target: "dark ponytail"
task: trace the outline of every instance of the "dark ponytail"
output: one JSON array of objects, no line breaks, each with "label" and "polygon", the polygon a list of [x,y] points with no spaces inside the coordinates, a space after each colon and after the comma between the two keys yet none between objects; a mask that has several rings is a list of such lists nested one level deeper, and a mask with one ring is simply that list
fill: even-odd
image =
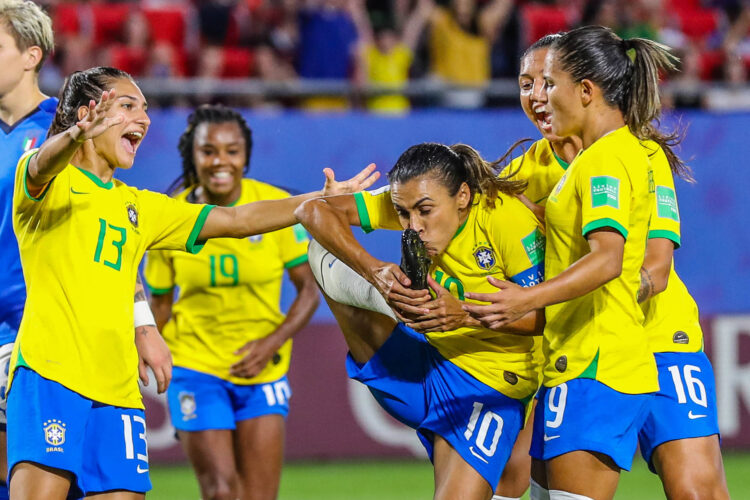
[{"label": "dark ponytail", "polygon": [[179,140],[178,149],[182,162],[182,173],[168,188],[169,194],[181,189],[186,189],[199,183],[196,168],[194,163],[193,148],[196,128],[203,123],[221,123],[236,122],[242,133],[245,143],[244,173],[247,173],[253,144],[252,139],[252,132],[243,116],[233,109],[220,105],[201,105],[188,118],[188,125]]},{"label": "dark ponytail", "polygon": [[95,67],[82,71],[76,71],[67,77],[60,92],[59,101],[54,119],[46,137],[50,137],[66,130],[74,125],[79,121],[78,114],[79,107],[88,106],[91,100],[98,102],[103,92],[110,89],[116,80],[123,78],[133,79],[127,72],[111,67]]},{"label": "dark ponytail", "polygon": [[679,131],[664,133],[658,130],[661,107],[658,85],[660,73],[674,70],[677,58],[670,54],[668,47],[650,40],[639,38],[623,40],[608,28],[600,26],[585,26],[565,33],[554,44],[555,55],[563,70],[571,75],[573,82],[589,79],[600,88],[606,103],[620,110],[631,132],[642,141],[653,140],[664,150],[673,173],[687,180],[692,180],[690,169],[672,150],[682,140]]},{"label": "dark ponytail", "polygon": [[501,159],[487,163],[473,147],[463,144],[448,146],[437,143],[423,143],[411,147],[404,152],[388,174],[389,183],[402,183],[428,173],[435,176],[447,189],[450,195],[454,196],[464,182],[468,185],[473,195],[479,193],[486,195],[487,205],[493,207],[498,193],[513,195],[522,193],[526,187],[526,182],[509,180],[507,176],[497,176],[516,144]]}]

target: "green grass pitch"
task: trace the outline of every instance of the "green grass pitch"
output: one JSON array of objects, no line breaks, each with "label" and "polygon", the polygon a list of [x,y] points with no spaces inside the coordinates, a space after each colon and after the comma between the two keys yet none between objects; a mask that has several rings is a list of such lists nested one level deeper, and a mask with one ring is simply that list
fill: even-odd
[{"label": "green grass pitch", "polygon": [[[291,463],[286,465],[283,474],[279,500],[394,500],[430,499],[432,494],[432,468],[428,462],[418,461],[404,461],[368,462],[317,462]],[[152,467],[151,475],[154,488],[147,497],[152,500],[200,500],[199,490],[191,470],[187,466],[173,467]],[[631,472],[622,474],[616,500],[647,500],[664,498],[658,478],[650,473],[642,460],[637,459]],[[750,467],[750,454],[724,453],[724,461],[731,498],[750,498],[750,483],[746,477]]]}]

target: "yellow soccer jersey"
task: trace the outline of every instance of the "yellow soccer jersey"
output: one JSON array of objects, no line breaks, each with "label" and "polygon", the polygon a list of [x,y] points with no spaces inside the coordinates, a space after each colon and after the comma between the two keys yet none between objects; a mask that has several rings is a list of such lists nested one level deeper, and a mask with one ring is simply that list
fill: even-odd
[{"label": "yellow soccer jersey", "polygon": [[[172,352],[175,365],[213,375],[236,384],[257,384],[276,380],[287,372],[290,360],[292,341],[287,341],[259,375],[250,379],[230,376],[230,366],[242,358],[233,353],[249,341],[265,337],[274,331],[285,318],[279,307],[284,270],[306,262],[308,238],[304,229],[298,225],[277,231],[243,239],[219,238],[208,241],[199,256],[177,251],[153,251],[148,253],[145,270],[145,279],[152,293],[160,294],[171,293],[174,286],[179,287],[179,296],[172,309],[172,317],[164,329],[163,335]],[[273,186],[255,180],[243,179],[241,195],[237,204],[288,197],[288,193]],[[178,200],[185,200],[192,189],[177,195]]]},{"label": "yellow soccer jersey", "polygon": [[553,278],[591,251],[585,236],[593,230],[604,227],[615,229],[625,238],[622,271],[620,276],[584,296],[546,308],[544,385],[551,387],[578,377],[593,378],[620,392],[634,394],[658,390],[656,365],[642,325],[644,317],[637,298],[651,210],[650,165],[647,153],[625,126],[604,136],[578,155],[549,196],[546,208],[547,240],[545,270],[547,279]]},{"label": "yellow soccer jersey", "polygon": [[554,152],[549,141],[544,138],[537,141],[521,156],[514,159],[504,170],[503,174],[513,173],[511,180],[526,180],[528,185],[524,193],[529,200],[539,205],[546,205],[548,195],[568,168],[568,164],[558,156]]},{"label": "yellow soccer jersey", "polygon": [[[654,352],[695,352],[702,349],[703,335],[700,325],[697,305],[676,272],[672,263],[666,289],[641,305],[645,315],[644,327],[647,333],[651,347]],[[644,144],[652,164],[655,189],[655,195],[653,199],[650,223],[649,238],[665,238],[671,240],[677,248],[680,244],[680,218],[673,177],[665,153],[656,143],[649,141]]]},{"label": "yellow soccer jersey", "polygon": [[27,301],[14,352],[11,370],[23,363],[43,377],[57,382],[89,399],[113,406],[143,408],[138,383],[138,357],[134,342],[133,301],[137,268],[147,248],[199,251],[202,246],[196,240],[212,206],[182,203],[160,194],[130,187],[117,180],[105,183],[90,173],[69,164],[36,199],[27,191],[26,176],[29,159],[38,150],[32,150],[21,158],[16,172],[13,222],[18,241],[27,289]]},{"label": "yellow soccer jersey", "polygon": [[[495,203],[495,208],[488,208],[484,196],[478,196],[466,221],[443,253],[434,259],[430,272],[433,278],[460,300],[465,300],[464,292],[491,293],[498,290],[485,279],[490,275],[529,287],[543,280],[544,242],[543,231],[534,215],[515,197],[501,194]],[[540,338],[500,333],[479,327],[426,334],[429,341],[446,358],[479,380],[510,397],[523,400],[532,396],[538,387],[541,358]],[[355,193],[361,225],[365,231],[381,228],[402,230],[388,190],[382,189],[378,191]]]}]

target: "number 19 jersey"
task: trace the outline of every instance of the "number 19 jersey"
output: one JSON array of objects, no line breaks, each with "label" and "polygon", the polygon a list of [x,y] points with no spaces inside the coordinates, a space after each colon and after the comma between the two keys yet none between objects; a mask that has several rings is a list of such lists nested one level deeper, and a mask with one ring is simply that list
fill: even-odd
[{"label": "number 19 jersey", "polygon": [[[162,332],[172,353],[175,365],[215,376],[235,384],[244,385],[265,383],[279,379],[288,371],[291,354],[292,340],[286,341],[262,372],[252,378],[235,377],[229,374],[230,367],[244,356],[233,353],[248,342],[268,336],[282,323],[285,317],[279,306],[283,274],[285,270],[307,262],[307,234],[300,224],[276,231],[240,239],[230,238],[218,238],[208,241],[200,254],[194,255],[178,251],[152,251],[148,253],[144,276],[152,293],[160,294],[171,293],[176,285],[179,289],[179,295],[172,309],[172,317]],[[242,179],[241,196],[236,204],[289,197],[288,193],[271,185],[250,179]],[[177,199],[186,200],[191,189],[178,194]]]},{"label": "number 19 jersey", "polygon": [[138,383],[138,358],[134,340],[133,304],[137,268],[147,248],[199,251],[202,246],[197,239],[211,207],[180,202],[163,195],[130,187],[117,180],[105,183],[89,172],[68,164],[36,197],[28,192],[26,179],[29,160],[39,150],[33,150],[21,157],[16,173],[14,200],[14,222],[27,289],[27,303],[13,354],[11,372],[18,365],[28,366],[44,378],[52,380],[89,399],[112,406],[143,408]]}]

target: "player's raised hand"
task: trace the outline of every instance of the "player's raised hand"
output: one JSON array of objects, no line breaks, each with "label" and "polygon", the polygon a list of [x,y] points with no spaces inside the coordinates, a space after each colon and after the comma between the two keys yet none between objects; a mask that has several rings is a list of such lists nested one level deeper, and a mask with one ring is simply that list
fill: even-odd
[{"label": "player's raised hand", "polygon": [[497,330],[517,320],[533,309],[528,296],[530,291],[512,282],[502,280],[489,276],[487,281],[500,290],[496,293],[465,293],[467,298],[481,302],[487,302],[487,305],[465,303],[462,308],[487,328]]},{"label": "player's raised hand", "polygon": [[416,308],[404,308],[404,311],[414,314],[413,319],[404,321],[407,325],[417,331],[424,333],[428,332],[449,331],[468,326],[479,326],[480,322],[473,318],[462,308],[463,302],[459,300],[430,276],[428,276],[428,284],[435,294],[435,298],[424,304],[419,308],[428,312],[417,315]]},{"label": "player's raised hand", "polygon": [[104,91],[98,103],[94,99],[90,100],[85,116],[76,123],[81,132],[76,139],[77,142],[82,142],[100,135],[113,126],[122,123],[125,119],[124,115],[120,114],[113,115],[110,113],[115,99],[115,90],[113,89],[108,91]]},{"label": "player's raised hand", "polygon": [[374,163],[371,163],[357,174],[353,177],[345,181],[336,181],[334,171],[330,168],[324,168],[323,172],[326,178],[322,196],[330,196],[355,193],[367,189],[380,178],[380,173],[374,170],[376,167]]}]

